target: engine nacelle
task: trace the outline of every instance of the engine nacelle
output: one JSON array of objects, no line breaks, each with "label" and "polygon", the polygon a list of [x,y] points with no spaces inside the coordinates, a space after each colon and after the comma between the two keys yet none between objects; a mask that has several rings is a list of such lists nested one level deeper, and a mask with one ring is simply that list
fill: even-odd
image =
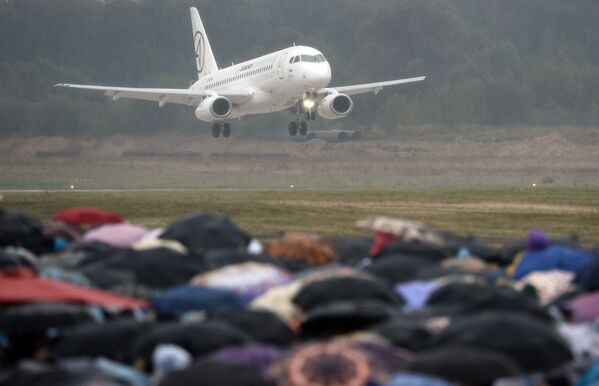
[{"label": "engine nacelle", "polygon": [[220,120],[226,118],[231,114],[232,110],[232,102],[228,98],[220,96],[212,96],[203,100],[200,104],[195,111],[195,116],[200,120],[207,122],[212,122],[216,120]]},{"label": "engine nacelle", "polygon": [[346,117],[352,112],[354,105],[352,99],[348,95],[344,94],[330,94],[323,99],[320,103],[317,109],[318,114],[323,118],[332,120]]}]

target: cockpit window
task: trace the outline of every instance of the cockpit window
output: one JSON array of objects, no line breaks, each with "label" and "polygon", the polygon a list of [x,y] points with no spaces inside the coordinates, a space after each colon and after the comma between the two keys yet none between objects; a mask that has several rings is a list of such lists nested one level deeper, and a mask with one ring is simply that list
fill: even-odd
[{"label": "cockpit window", "polygon": [[319,54],[314,56],[308,55],[298,55],[290,58],[289,61],[290,64],[301,62],[310,63],[321,63],[326,62],[326,61],[325,57],[321,54]]}]

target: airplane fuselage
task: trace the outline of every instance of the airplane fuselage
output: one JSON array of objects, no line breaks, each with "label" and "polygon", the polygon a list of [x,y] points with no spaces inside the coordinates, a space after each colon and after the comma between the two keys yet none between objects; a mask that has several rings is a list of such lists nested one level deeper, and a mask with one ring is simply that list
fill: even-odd
[{"label": "airplane fuselage", "polygon": [[305,46],[294,46],[235,65],[223,69],[219,68],[197,8],[191,7],[190,11],[197,73],[198,80],[188,89],[148,88],[122,87],[60,83],[55,86],[76,89],[81,89],[102,92],[116,101],[122,98],[134,99],[157,102],[159,107],[169,104],[177,104],[195,106],[195,115],[197,119],[206,122],[212,122],[211,132],[214,137],[229,137],[231,133],[230,119],[238,119],[244,116],[289,110],[294,115],[288,126],[290,136],[306,136],[308,132],[308,121],[315,121],[317,117],[330,120],[345,118],[353,111],[354,105],[351,96],[370,92],[377,94],[386,87],[423,81],[425,77],[401,79],[372,83],[333,87],[328,86],[331,80],[331,67],[321,52],[313,48]]},{"label": "airplane fuselage", "polygon": [[191,86],[191,91],[208,93],[212,92],[217,96],[220,90],[232,89],[248,91],[252,93],[252,101],[236,106],[228,118],[238,118],[248,115],[286,110],[296,104],[299,96],[325,88],[331,82],[331,67],[320,51],[310,47],[302,46],[295,46],[222,69],[199,80]]}]

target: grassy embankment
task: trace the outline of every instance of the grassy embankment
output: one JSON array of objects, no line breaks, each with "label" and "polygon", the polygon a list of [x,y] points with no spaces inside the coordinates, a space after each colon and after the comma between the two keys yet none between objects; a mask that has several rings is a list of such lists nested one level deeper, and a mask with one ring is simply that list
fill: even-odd
[{"label": "grassy embankment", "polygon": [[520,237],[533,227],[543,228],[556,237],[574,234],[586,239],[599,239],[599,188],[543,188],[520,189],[496,188],[459,189],[455,188],[433,189],[335,190],[308,190],[298,189],[276,190],[198,190],[176,191],[72,192],[4,193],[1,205],[21,209],[45,220],[63,208],[95,206],[121,213],[128,221],[154,227],[163,226],[180,215],[197,211],[217,212],[231,216],[243,228],[253,234],[267,234],[282,231],[303,231],[331,235],[360,234],[352,226],[356,220],[373,215],[385,215],[419,221],[431,226],[464,234],[506,237]]}]

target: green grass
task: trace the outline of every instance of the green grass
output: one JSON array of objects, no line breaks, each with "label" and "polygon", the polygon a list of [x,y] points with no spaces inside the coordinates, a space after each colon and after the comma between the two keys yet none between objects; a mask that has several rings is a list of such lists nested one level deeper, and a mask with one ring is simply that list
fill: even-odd
[{"label": "green grass", "polygon": [[114,192],[4,192],[2,205],[20,209],[46,220],[63,208],[95,206],[118,212],[131,222],[153,227],[164,226],[177,217],[190,212],[214,212],[230,216],[243,228],[253,234],[270,234],[281,231],[300,231],[331,235],[361,234],[352,226],[356,220],[373,215],[384,215],[419,221],[431,226],[463,234],[508,237],[522,237],[530,228],[539,227],[556,236],[578,235],[585,239],[599,239],[599,188],[574,188],[539,187],[524,189],[496,188],[358,189],[321,190],[317,189],[243,190],[128,191]]}]

